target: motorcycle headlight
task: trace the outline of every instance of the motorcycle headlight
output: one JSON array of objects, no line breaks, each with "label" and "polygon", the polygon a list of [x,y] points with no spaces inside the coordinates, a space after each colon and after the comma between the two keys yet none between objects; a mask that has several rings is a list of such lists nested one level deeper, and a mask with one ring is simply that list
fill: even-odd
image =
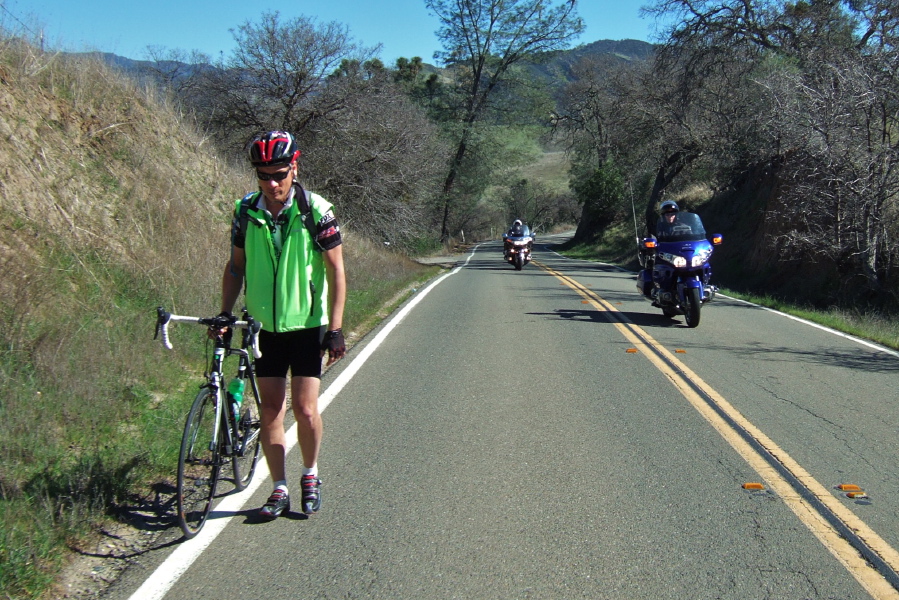
[{"label": "motorcycle headlight", "polygon": [[660,252],[658,256],[661,259],[671,264],[677,268],[681,268],[686,267],[687,263],[686,259],[681,256],[665,252]]},{"label": "motorcycle headlight", "polygon": [[693,257],[691,262],[691,266],[695,268],[702,266],[708,259],[711,253],[711,249],[706,249],[700,251]]}]

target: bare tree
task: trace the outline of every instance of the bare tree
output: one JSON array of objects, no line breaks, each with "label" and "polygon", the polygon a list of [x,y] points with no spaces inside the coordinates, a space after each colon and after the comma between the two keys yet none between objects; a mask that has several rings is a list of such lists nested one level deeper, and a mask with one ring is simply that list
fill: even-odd
[{"label": "bare tree", "polygon": [[555,223],[558,217],[558,199],[552,194],[547,186],[539,182],[533,182],[526,179],[520,179],[511,186],[504,197],[507,212],[505,222],[507,223],[517,218],[523,219],[533,231],[545,231]]},{"label": "bare tree", "polygon": [[661,73],[650,63],[639,65],[625,65],[609,57],[601,61],[583,60],[574,67],[575,79],[566,89],[554,122],[557,133],[565,135],[572,156],[571,185],[584,209],[575,238],[579,240],[592,238],[626,211],[630,213],[633,189],[647,196],[645,218],[647,231],[653,232],[656,221],[655,208],[665,191],[682,172],[703,155],[704,144],[713,137],[707,115],[698,110],[697,91],[691,89],[688,95],[677,93],[679,79],[670,70]]},{"label": "bare tree", "polygon": [[197,103],[225,148],[241,149],[249,136],[261,129],[283,129],[293,132],[301,146],[300,168],[303,180],[338,206],[342,220],[353,230],[368,237],[401,245],[424,234],[427,200],[437,195],[447,152],[436,129],[426,118],[421,110],[402,94],[381,61],[374,56],[377,48],[363,49],[353,42],[346,27],[338,23],[322,24],[303,16],[285,21],[276,13],[264,13],[259,23],[246,22],[233,32],[237,46],[232,56],[213,70],[201,73],[203,92]]},{"label": "bare tree", "polygon": [[142,66],[142,72],[148,76],[163,88],[171,90],[176,96],[186,99],[193,96],[201,78],[197,77],[198,72],[211,69],[211,59],[208,55],[197,50],[187,51],[179,49],[169,49],[156,45],[146,47],[146,56],[149,61]]},{"label": "bare tree", "polygon": [[838,265],[846,275],[861,274],[868,288],[877,293],[885,291],[891,275],[899,264],[899,254],[895,242],[899,230],[894,223],[899,206],[899,149],[892,133],[897,125],[895,109],[897,97],[893,82],[887,86],[869,70],[864,60],[823,63],[817,70],[821,78],[826,71],[831,85],[813,85],[803,73],[786,74],[793,84],[793,103],[782,103],[789,126],[784,128],[791,150],[786,157],[781,176],[785,183],[777,203],[768,213],[778,249],[784,257],[814,260],[824,259]]},{"label": "bare tree", "polygon": [[222,63],[219,69],[204,73],[203,84],[204,113],[210,116],[220,136],[235,145],[257,130],[274,128],[285,129],[298,134],[316,119],[323,118],[345,107],[344,98],[335,94],[323,94],[329,75],[341,66],[342,61],[349,59],[361,64],[373,58],[377,48],[362,48],[354,42],[345,25],[335,22],[320,24],[313,18],[301,16],[283,22],[278,12],[265,12],[258,23],[247,21],[232,32],[237,45],[231,57]]},{"label": "bare tree", "polygon": [[331,78],[322,93],[327,104],[331,94],[342,97],[342,109],[312,121],[298,136],[306,151],[301,159],[301,170],[311,186],[339,202],[342,217],[354,231],[359,231],[372,239],[387,241],[400,246],[426,234],[428,219],[428,202],[437,192],[448,149],[442,142],[436,125],[429,121],[421,108],[413,104],[397,87],[390,73],[380,70],[350,68]]},{"label": "bare tree", "polygon": [[[627,185],[632,186],[631,179],[645,178],[647,167],[644,157],[647,148],[658,142],[658,120],[661,116],[658,103],[646,100],[650,87],[641,87],[641,77],[646,71],[638,65],[626,64],[611,55],[600,58],[583,59],[573,66],[574,80],[565,88],[553,119],[554,134],[565,140],[567,150],[571,156],[570,185],[582,209],[575,239],[580,241],[595,237],[620,214],[625,197],[623,191],[626,184],[622,174],[628,164]],[[657,152],[651,152],[653,163]]]},{"label": "bare tree", "polygon": [[441,237],[445,240],[449,237],[450,196],[460,170],[464,165],[475,123],[484,116],[490,107],[490,99],[499,84],[504,81],[513,65],[534,54],[562,48],[583,30],[583,23],[576,13],[576,0],[566,0],[557,5],[550,0],[425,0],[427,7],[439,18],[441,25],[437,33],[445,49],[434,56],[455,68],[460,90],[458,109],[460,127],[458,132],[455,152],[443,185],[444,198]]},{"label": "bare tree", "polygon": [[649,12],[680,16],[659,56],[658,66],[676,75],[675,93],[688,101],[683,104],[715,126],[710,135],[701,137],[705,154],[715,157],[718,176],[725,184],[741,171],[763,164],[776,177],[778,194],[768,212],[773,242],[782,256],[802,260],[828,260],[850,281],[858,277],[867,289],[882,295],[895,273],[896,261],[897,165],[899,149],[894,132],[899,125],[896,36],[899,22],[894,6],[874,1],[827,0],[820,2],[664,0]]}]

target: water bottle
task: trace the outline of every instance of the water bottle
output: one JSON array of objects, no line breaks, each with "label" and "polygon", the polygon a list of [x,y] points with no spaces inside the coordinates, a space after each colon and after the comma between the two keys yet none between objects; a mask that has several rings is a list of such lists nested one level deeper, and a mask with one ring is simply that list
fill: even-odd
[{"label": "water bottle", "polygon": [[240,415],[239,413],[243,398],[243,394],[245,386],[245,380],[240,378],[234,377],[229,383],[228,388],[228,393],[232,400],[232,408],[235,420],[235,422],[239,422]]}]

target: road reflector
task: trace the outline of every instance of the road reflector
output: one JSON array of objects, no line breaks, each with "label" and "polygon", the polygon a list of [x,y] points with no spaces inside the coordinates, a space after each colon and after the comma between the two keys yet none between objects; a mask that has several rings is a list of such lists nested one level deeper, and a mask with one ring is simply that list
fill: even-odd
[{"label": "road reflector", "polygon": [[763,484],[755,482],[747,482],[742,485],[742,489],[753,490],[763,490],[765,489]]},{"label": "road reflector", "polygon": [[850,484],[841,484],[837,486],[841,491],[848,492],[859,492],[863,490],[858,485]]},{"label": "road reflector", "polygon": [[581,303],[584,304],[588,304],[591,303],[587,300],[582,300]]},{"label": "road reflector", "polygon": [[863,499],[868,498],[868,496],[865,492],[861,491],[851,491],[846,494],[846,496],[852,499]]},{"label": "road reflector", "polygon": [[628,353],[636,353],[639,351],[635,348],[629,348],[625,351]]},{"label": "road reflector", "polygon": [[675,349],[675,353],[686,353],[686,350],[684,349]]}]

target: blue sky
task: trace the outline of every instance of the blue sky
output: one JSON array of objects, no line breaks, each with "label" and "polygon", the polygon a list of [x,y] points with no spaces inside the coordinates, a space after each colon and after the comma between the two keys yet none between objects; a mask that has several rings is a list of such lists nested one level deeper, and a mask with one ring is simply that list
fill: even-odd
[{"label": "blue sky", "polygon": [[[233,38],[229,30],[248,20],[255,22],[263,12],[278,10],[285,19],[303,15],[316,18],[320,22],[338,21],[348,26],[350,35],[365,46],[383,45],[381,59],[390,66],[400,56],[421,56],[428,63],[440,46],[434,34],[438,21],[428,13],[423,0],[296,0],[290,3],[276,3],[264,1],[205,0],[0,0],[0,27],[14,31],[44,32],[45,47],[70,51],[96,51],[110,52],[135,59],[145,58],[148,44],[170,49],[199,50],[217,59],[221,52],[227,57],[233,48]],[[649,2],[645,0],[578,0],[578,11],[586,23],[586,32],[578,42],[587,43],[602,39],[633,39],[653,41],[653,22],[639,17],[639,8]]]}]

